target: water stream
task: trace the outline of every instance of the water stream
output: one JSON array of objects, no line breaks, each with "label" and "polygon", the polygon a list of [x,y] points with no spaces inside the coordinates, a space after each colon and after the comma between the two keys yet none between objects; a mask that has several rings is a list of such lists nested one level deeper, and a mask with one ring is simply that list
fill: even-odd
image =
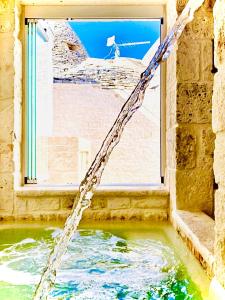
[{"label": "water stream", "polygon": [[178,18],[170,32],[160,45],[145,71],[141,74],[140,79],[135,88],[123,106],[118,116],[103,142],[100,149],[80,185],[78,194],[71,213],[66,222],[62,234],[56,239],[54,248],[50,254],[46,268],[45,268],[40,281],[35,291],[34,300],[47,300],[50,292],[54,285],[56,277],[56,273],[60,265],[62,257],[65,253],[69,243],[77,228],[82,217],[83,211],[89,207],[91,203],[91,199],[95,190],[100,182],[102,174],[112,151],[119,142],[125,126],[132,116],[143,103],[145,91],[148,86],[150,81],[153,77],[156,70],[161,62],[165,61],[169,56],[176,42],[187,24],[193,19],[194,13],[202,4],[205,0],[190,0],[179,17]]}]

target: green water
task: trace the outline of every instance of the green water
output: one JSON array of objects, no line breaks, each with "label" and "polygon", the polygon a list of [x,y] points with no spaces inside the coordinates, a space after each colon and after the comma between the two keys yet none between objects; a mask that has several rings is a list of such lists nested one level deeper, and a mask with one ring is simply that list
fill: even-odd
[{"label": "green water", "polygon": [[[170,227],[166,225],[139,225],[135,223],[126,225],[110,224],[82,225],[70,243],[68,250],[63,259],[62,266],[58,273],[54,290],[51,292],[50,299],[73,299],[86,300],[90,299],[101,300],[113,300],[118,299],[123,300],[136,299],[147,300],[151,299],[174,300],[198,300],[205,299],[208,283],[207,279],[196,261]],[[1,225],[0,236],[0,300],[27,300],[32,299],[32,295],[41,273],[46,264],[47,257],[54,244],[54,238],[61,233],[60,225],[56,224],[37,225],[31,224],[26,226],[18,224],[16,229],[13,225]]]}]

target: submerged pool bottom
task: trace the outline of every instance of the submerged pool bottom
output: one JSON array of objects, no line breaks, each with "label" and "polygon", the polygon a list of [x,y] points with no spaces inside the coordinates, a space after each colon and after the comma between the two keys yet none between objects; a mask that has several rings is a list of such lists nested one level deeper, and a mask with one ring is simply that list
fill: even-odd
[{"label": "submerged pool bottom", "polygon": [[[199,289],[193,281],[177,252],[172,246],[163,229],[158,227],[138,228],[135,223],[129,227],[120,226],[116,229],[114,225],[102,229],[96,228],[82,228],[75,234],[63,259],[61,268],[57,275],[57,281],[49,299],[71,299],[96,300],[135,299],[196,300],[204,299]],[[11,226],[3,228],[0,232],[0,300],[26,300],[31,299],[36,285],[45,266],[48,255],[54,244],[54,238],[61,234],[61,228],[54,226],[39,227],[37,226],[13,228]]]}]

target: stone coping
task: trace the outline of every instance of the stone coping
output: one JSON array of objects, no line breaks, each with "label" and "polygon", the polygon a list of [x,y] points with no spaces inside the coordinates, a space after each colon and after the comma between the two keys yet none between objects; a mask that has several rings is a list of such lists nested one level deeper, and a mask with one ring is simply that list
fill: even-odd
[{"label": "stone coping", "polygon": [[187,211],[177,210],[172,213],[172,221],[175,228],[188,245],[190,249],[194,254],[208,274],[211,278],[213,275],[214,253],[214,243],[215,237],[214,228],[215,224],[214,220],[202,212],[193,212]]},{"label": "stone coping", "polygon": [[[108,187],[102,186],[95,191],[95,195],[100,196],[111,196],[109,195],[118,196],[140,196],[138,197],[147,196],[169,196],[169,191],[163,186],[154,186],[150,187],[142,186],[133,186],[135,187],[127,186],[112,186]],[[33,197],[54,196],[59,196],[76,195],[78,191],[78,186],[40,186],[22,186],[15,189],[15,195],[18,197],[30,197],[35,196]]]}]

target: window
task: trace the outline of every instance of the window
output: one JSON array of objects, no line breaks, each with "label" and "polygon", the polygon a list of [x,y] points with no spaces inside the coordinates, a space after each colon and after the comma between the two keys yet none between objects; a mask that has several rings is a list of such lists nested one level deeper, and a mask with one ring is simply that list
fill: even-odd
[{"label": "window", "polygon": [[[127,18],[69,19],[35,19],[27,18],[26,29],[27,42],[26,91],[26,149],[25,156],[26,166],[25,171],[26,182],[53,185],[79,184],[101,145],[104,138],[111,127],[123,104],[131,93],[159,44],[162,23],[160,18]],[[121,141],[114,150],[103,174],[102,185],[144,185],[159,184],[161,180],[162,151],[161,94],[161,73],[159,69],[154,79],[148,87],[142,107],[135,114],[126,127],[122,136]]]}]

